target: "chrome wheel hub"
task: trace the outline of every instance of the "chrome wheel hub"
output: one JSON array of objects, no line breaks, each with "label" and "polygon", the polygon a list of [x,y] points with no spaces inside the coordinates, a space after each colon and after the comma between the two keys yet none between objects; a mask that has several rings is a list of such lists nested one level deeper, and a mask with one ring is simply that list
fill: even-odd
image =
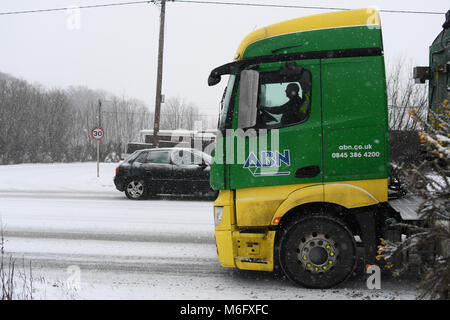
[{"label": "chrome wheel hub", "polygon": [[339,252],[337,248],[337,243],[327,235],[314,232],[301,240],[297,250],[297,257],[302,266],[308,271],[315,273],[321,273],[328,272],[336,263]]}]

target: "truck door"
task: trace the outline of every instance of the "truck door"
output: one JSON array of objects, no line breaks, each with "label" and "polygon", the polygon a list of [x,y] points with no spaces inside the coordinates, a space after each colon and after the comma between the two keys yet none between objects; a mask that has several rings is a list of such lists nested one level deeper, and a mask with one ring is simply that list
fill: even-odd
[{"label": "truck door", "polygon": [[[322,182],[322,136],[321,115],[320,60],[302,60],[293,62],[276,62],[261,64],[256,68],[259,73],[258,94],[258,112],[256,125],[251,128],[235,130],[232,137],[227,137],[227,168],[229,172],[230,189],[312,183]],[[239,120],[237,111],[234,111],[233,128],[236,128]],[[234,146],[234,160],[231,156],[230,145]]]},{"label": "truck door", "polygon": [[322,64],[322,87],[323,97],[322,106],[324,146],[324,182],[378,179],[387,179],[389,167],[389,133],[384,60],[382,56],[323,59]]}]

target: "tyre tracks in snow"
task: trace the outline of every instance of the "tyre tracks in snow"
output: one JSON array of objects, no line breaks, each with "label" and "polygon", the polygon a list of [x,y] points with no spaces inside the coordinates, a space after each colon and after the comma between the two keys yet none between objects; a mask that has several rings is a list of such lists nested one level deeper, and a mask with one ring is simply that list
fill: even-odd
[{"label": "tyre tracks in snow", "polygon": [[0,192],[0,217],[4,227],[3,234],[5,238],[5,252],[19,262],[31,263],[35,268],[66,268],[71,265],[76,265],[83,269],[94,271],[112,271],[196,275],[220,273],[221,269],[217,260],[211,213],[212,201],[179,200],[170,200],[159,198],[155,200],[133,201],[123,198],[118,198],[116,194],[103,194],[96,196],[85,192],[70,194],[66,192],[54,193],[37,191],[15,192]]}]

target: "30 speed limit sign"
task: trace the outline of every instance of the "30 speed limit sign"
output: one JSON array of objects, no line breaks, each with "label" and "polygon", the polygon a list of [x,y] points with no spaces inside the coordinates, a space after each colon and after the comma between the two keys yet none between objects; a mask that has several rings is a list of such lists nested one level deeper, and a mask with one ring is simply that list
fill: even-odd
[{"label": "30 speed limit sign", "polygon": [[92,129],[91,133],[91,137],[95,140],[101,140],[104,136],[104,130],[102,128],[98,127]]}]

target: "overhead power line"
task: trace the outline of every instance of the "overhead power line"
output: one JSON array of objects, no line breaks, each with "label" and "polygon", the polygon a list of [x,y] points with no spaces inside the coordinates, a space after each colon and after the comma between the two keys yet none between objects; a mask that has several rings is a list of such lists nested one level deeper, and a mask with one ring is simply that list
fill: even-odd
[{"label": "overhead power line", "polygon": [[60,11],[64,11],[76,8],[77,9],[86,9],[101,8],[119,6],[136,5],[153,3],[156,1],[154,0],[150,1],[140,1],[122,2],[118,3],[100,4],[77,6],[64,7],[54,8],[38,9],[30,10],[16,11],[4,12],[0,12],[0,15],[10,15],[23,14],[38,13],[51,12]]},{"label": "overhead power line", "polygon": [[[212,1],[190,0],[167,0],[168,3],[175,2],[189,4],[216,5],[242,6],[259,7],[279,8],[298,9],[325,10],[351,10],[351,8],[335,7],[311,6],[294,5],[272,4],[266,4],[246,2],[237,3],[237,2]],[[60,11],[64,11],[76,8],[77,9],[87,9],[100,8],[147,4],[160,2],[156,0],[148,0],[146,1],[138,1],[122,2],[103,4],[86,5],[82,6],[76,6],[53,8],[39,9],[18,11],[0,12],[0,16],[5,15],[11,15],[24,14],[39,13]],[[398,10],[397,10],[380,9],[379,12],[386,13],[411,14],[441,15],[446,13],[445,12],[429,11]]]},{"label": "overhead power line", "polygon": [[[184,0],[172,0],[173,2],[190,3],[200,4],[223,5],[245,6],[262,7],[282,8],[301,9],[328,10],[353,10],[350,8],[334,7],[312,6],[291,5],[273,4],[248,3],[223,2],[216,1]],[[422,11],[400,10],[388,10],[380,9],[379,12],[391,13],[414,14],[445,14],[445,12],[427,11]]]}]

